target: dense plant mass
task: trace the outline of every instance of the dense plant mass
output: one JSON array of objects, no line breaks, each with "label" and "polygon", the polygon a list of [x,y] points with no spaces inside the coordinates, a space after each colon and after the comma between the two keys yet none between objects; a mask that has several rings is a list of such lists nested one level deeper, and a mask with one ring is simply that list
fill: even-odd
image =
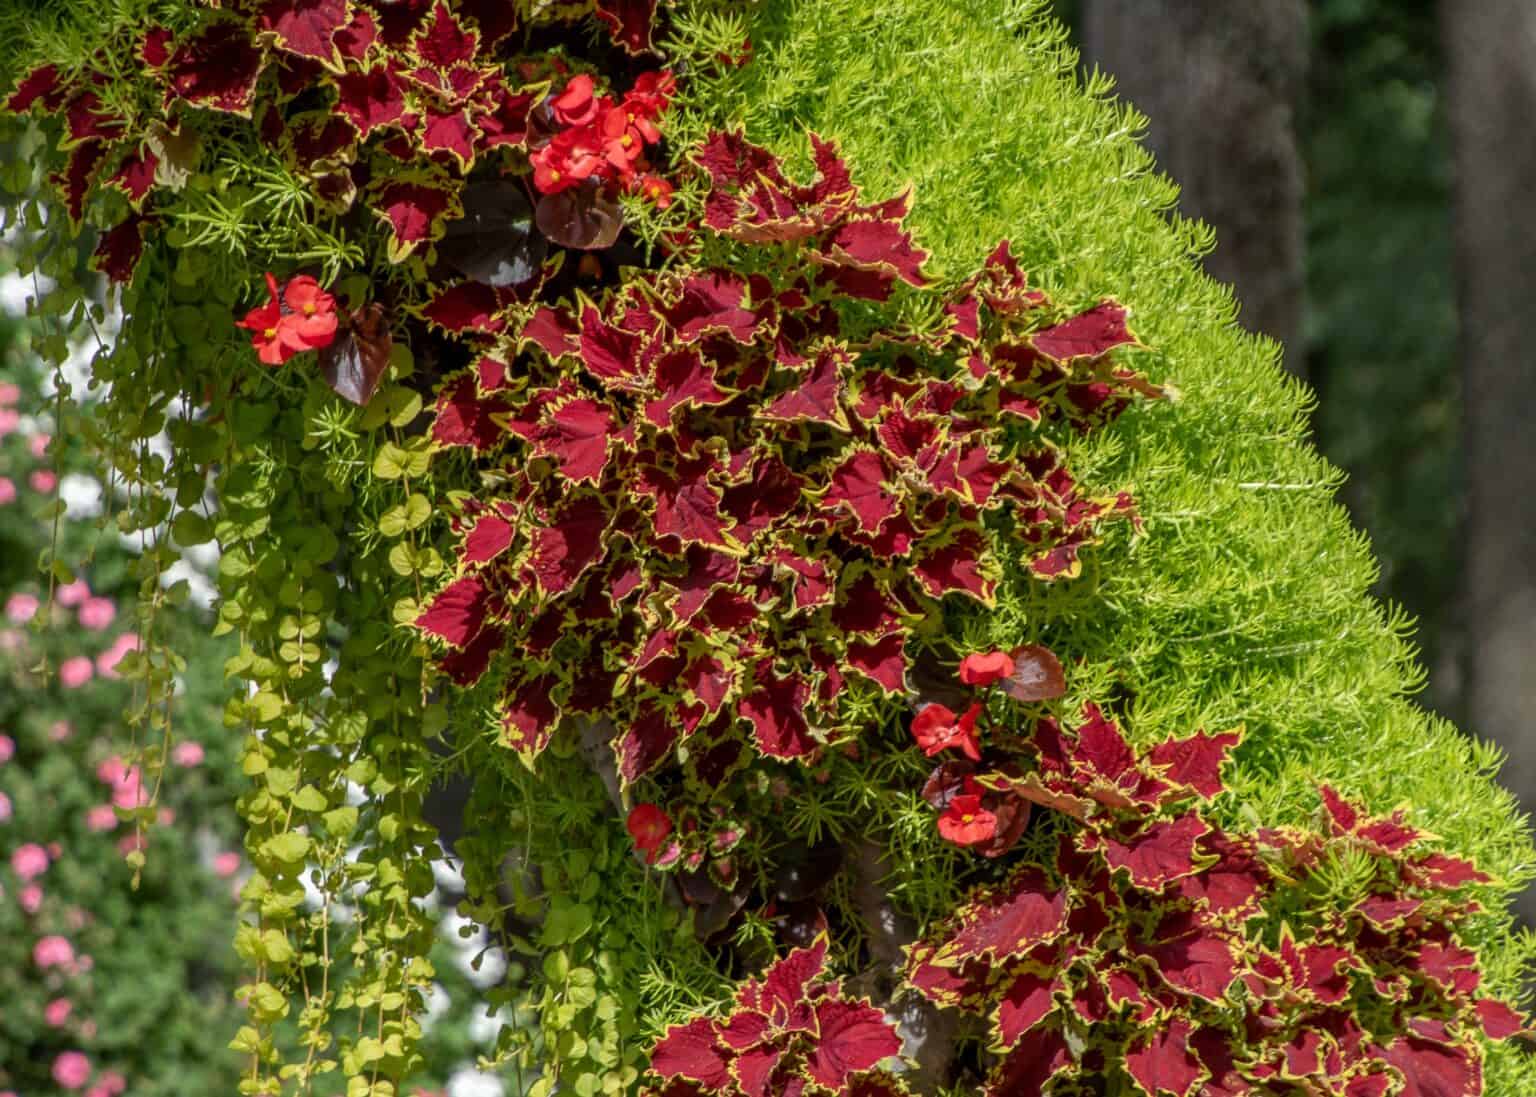
[{"label": "dense plant mass", "polygon": [[[1115,460],[1153,416],[1180,414],[1113,278],[1089,292],[1047,293],[1025,277],[1034,237],[993,231],[976,258],[932,263],[907,188],[866,186],[838,141],[802,126],[772,148],[729,109],[791,4],[229,0],[219,6],[128,3],[87,24],[73,8],[25,35],[30,63],[7,98],[17,143],[52,168],[49,197],[22,203],[31,261],[62,284],[40,313],[60,330],[107,317],[70,269],[76,235],[94,225],[120,328],[92,360],[99,413],[81,433],[126,488],[118,528],[146,539],[145,590],[184,546],[220,543],[218,634],[232,636],[224,721],[250,784],[240,799],[251,871],[241,890],[241,1092],[393,1097],[424,1067],[423,1018],[434,981],[433,863],[440,838],[463,863],[465,917],[490,931],[507,971],[485,994],[505,1015],[486,1065],[529,1094],[892,1094],[986,1085],[990,1092],[1288,1093],[1301,1082],[1349,1097],[1481,1093],[1485,1043],[1522,1030],[1452,923],[1477,919],[1492,879],[1395,816],[1372,816],[1325,788],[1329,825],[1218,818],[1223,764],[1242,736],[1194,732],[1137,752],[1115,718],[1158,682],[1134,659],[1110,675],[1097,646],[1134,597],[1102,598],[1104,575],[1178,547],[1144,532],[1145,507]],[[152,626],[132,669],[151,713],[171,713],[177,655]],[[19,193],[41,182],[22,166],[6,182]]]},{"label": "dense plant mass", "polygon": [[[1325,825],[1229,834],[1208,818],[1204,805],[1223,790],[1219,773],[1241,734],[1197,734],[1138,753],[1091,702],[1070,734],[1051,715],[1038,717],[1029,736],[982,760],[941,765],[925,793],[939,805],[992,817],[958,782],[998,796],[1008,814],[1027,816],[1030,804],[1049,809],[1060,830],[1049,863],[1021,865],[1001,883],[981,888],[907,951],[907,978],[930,1001],[985,1018],[990,1048],[1000,1054],[987,1093],[1056,1092],[1093,1092],[1130,1082],[1143,1094],[1290,1094],[1299,1082],[1340,1097],[1477,1092],[1481,1087],[1481,1034],[1502,1041],[1525,1026],[1506,1003],[1480,996],[1476,957],[1459,943],[1455,927],[1476,907],[1465,886],[1487,879],[1470,862],[1425,848],[1426,835],[1406,822],[1403,811],[1373,818],[1324,785]],[[1331,892],[1351,895],[1349,906],[1316,910],[1305,898]]]}]

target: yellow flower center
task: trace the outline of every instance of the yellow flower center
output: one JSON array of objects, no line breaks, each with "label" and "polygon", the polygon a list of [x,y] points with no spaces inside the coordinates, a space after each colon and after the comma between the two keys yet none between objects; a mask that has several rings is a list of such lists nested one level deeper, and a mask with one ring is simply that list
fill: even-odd
[{"label": "yellow flower center", "polygon": [[303,307],[303,311],[306,316],[311,316],[315,314],[316,310],[316,305],[311,302],[305,304]]}]

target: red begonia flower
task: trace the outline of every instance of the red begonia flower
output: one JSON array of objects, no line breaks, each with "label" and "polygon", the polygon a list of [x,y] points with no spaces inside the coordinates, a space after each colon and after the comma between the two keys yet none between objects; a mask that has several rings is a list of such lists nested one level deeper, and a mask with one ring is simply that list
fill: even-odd
[{"label": "red begonia flower", "polygon": [[533,154],[530,159],[535,169],[534,185],[542,193],[549,194],[558,193],[578,184],[598,171],[603,163],[601,134],[594,125],[561,131],[548,145]]},{"label": "red begonia flower", "polygon": [[935,703],[925,707],[913,721],[912,732],[918,744],[930,757],[949,747],[956,747],[974,761],[979,761],[981,756],[975,732],[975,725],[982,711],[981,704],[973,704],[962,717],[943,705]]},{"label": "red begonia flower", "polygon": [[252,331],[252,347],[257,350],[260,361],[271,366],[280,365],[294,353],[286,349],[280,336],[282,316],[276,280],[270,272],[265,275],[271,299],[265,304],[251,310],[237,325]]},{"label": "red begonia flower", "polygon": [[599,104],[593,94],[594,84],[592,76],[584,73],[571,78],[562,93],[551,101],[551,106],[558,121],[567,126],[580,126],[591,122],[596,116]]},{"label": "red begonia flower", "polygon": [[647,864],[654,864],[662,845],[672,831],[672,823],[666,813],[654,804],[643,803],[635,806],[628,815],[626,824],[636,849],[644,853]]},{"label": "red begonia flower", "polygon": [[639,178],[637,185],[638,192],[655,204],[658,209],[666,209],[671,205],[674,188],[670,182],[656,175],[648,173]]},{"label": "red begonia flower", "polygon": [[997,816],[983,807],[979,788],[972,779],[966,778],[966,792],[954,797],[945,812],[938,818],[937,825],[941,836],[952,843],[962,846],[980,845],[992,840],[997,830]]},{"label": "red begonia flower", "polygon": [[966,656],[960,663],[959,672],[960,681],[967,685],[983,687],[989,686],[1008,677],[1015,670],[1015,659],[1005,652],[995,651],[988,653],[974,653]]},{"label": "red begonia flower", "polygon": [[297,350],[314,349],[329,345],[334,339],[338,324],[334,296],[322,289],[312,276],[299,275],[289,280],[285,287],[283,297],[289,313],[282,320],[283,337],[297,346]]}]

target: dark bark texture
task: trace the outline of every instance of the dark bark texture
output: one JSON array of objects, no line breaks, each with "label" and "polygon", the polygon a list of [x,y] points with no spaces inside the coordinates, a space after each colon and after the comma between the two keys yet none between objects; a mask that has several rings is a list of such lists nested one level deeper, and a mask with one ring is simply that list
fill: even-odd
[{"label": "dark bark texture", "polygon": [[[1494,739],[1509,755],[1500,780],[1521,797],[1526,812],[1536,811],[1536,526],[1536,494],[1530,482],[1536,471],[1536,345],[1529,330],[1536,306],[1536,5],[1527,0],[1446,0],[1441,11],[1449,70],[1450,118],[1456,162],[1456,223],[1468,511],[1462,548],[1465,571],[1465,704],[1469,732]],[[1527,921],[1536,924],[1536,890],[1527,890],[1520,909]]]},{"label": "dark bark texture", "polygon": [[1243,326],[1283,343],[1287,367],[1298,374],[1303,370],[1302,313],[1304,294],[1303,168],[1297,140],[1296,117],[1305,85],[1308,40],[1303,0],[1083,0],[1082,23],[1085,59],[1115,76],[1120,94],[1151,119],[1147,140],[1162,170],[1180,184],[1182,213],[1213,225],[1219,244],[1205,262],[1210,275],[1235,287]]}]

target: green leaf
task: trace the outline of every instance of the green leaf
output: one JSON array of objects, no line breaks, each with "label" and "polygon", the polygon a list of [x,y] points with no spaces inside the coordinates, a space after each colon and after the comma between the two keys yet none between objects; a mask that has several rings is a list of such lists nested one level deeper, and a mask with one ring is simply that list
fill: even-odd
[{"label": "green leaf", "polygon": [[288,864],[296,864],[302,862],[310,850],[311,842],[309,837],[296,831],[289,831],[268,837],[261,845],[263,852],[270,857]]},{"label": "green leaf", "polygon": [[306,785],[292,796],[292,802],[297,809],[312,813],[324,812],[328,806],[328,801],[324,793],[312,785]]},{"label": "green leaf", "polygon": [[333,838],[346,839],[355,831],[358,820],[358,808],[348,805],[326,812],[322,818],[327,831]]}]

